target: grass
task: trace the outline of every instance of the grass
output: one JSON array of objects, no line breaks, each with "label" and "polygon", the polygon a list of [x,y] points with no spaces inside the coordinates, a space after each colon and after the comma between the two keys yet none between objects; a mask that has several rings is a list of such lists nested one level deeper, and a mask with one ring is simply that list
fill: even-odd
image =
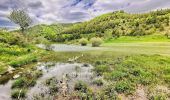
[{"label": "grass", "polygon": [[100,61],[97,61],[97,65],[96,64],[95,69],[99,67],[98,66],[109,66],[111,70],[106,71],[105,69],[101,69],[100,72],[98,70],[94,70],[96,73],[102,75],[107,82],[111,82],[112,86],[117,93],[132,94],[135,92],[137,87],[135,86],[141,85],[147,87],[151,87],[155,88],[155,86],[160,85],[167,86],[168,89],[170,86],[169,84],[170,80],[169,74],[170,66],[170,57],[166,56],[154,55],[132,55],[130,56],[126,56],[122,58],[117,58],[117,60],[109,61],[108,61],[105,63],[98,63]]},{"label": "grass", "polygon": [[110,39],[105,41],[107,43],[130,43],[145,42],[170,42],[170,39],[167,38],[167,36],[161,35],[147,35],[145,36],[133,36],[135,37],[129,36],[122,36],[118,38],[114,39]]},{"label": "grass", "polygon": [[37,56],[33,55],[34,54],[30,54],[28,55],[24,55],[20,57],[19,57],[14,61],[9,62],[9,65],[13,66],[15,68],[16,67],[20,67],[27,64],[34,62],[37,62]]}]

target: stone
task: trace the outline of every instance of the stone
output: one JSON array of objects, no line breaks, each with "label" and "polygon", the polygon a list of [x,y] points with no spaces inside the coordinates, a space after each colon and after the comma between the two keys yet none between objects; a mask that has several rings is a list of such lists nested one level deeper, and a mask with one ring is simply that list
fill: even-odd
[{"label": "stone", "polygon": [[16,75],[15,76],[14,74],[13,79],[16,79],[20,77],[20,75],[18,74]]},{"label": "stone", "polygon": [[9,66],[7,71],[11,74],[12,74],[15,69],[16,68],[14,68],[10,66]]}]

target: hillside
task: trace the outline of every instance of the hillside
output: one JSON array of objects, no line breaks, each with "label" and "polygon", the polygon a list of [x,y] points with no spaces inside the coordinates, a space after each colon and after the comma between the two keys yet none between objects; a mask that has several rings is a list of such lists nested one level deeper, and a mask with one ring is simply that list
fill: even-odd
[{"label": "hillside", "polygon": [[[72,39],[75,39],[85,36],[86,36],[89,38],[97,35],[98,36],[104,36],[106,32],[107,34],[109,31],[111,35],[115,37],[124,36],[139,36],[155,34],[166,34],[167,28],[169,28],[169,24],[170,10],[168,9],[166,10],[161,10],[143,14],[130,14],[123,11],[118,11],[111,13],[105,14],[95,18],[89,21],[78,24],[68,27],[64,30],[63,29],[62,34],[72,34],[70,35],[75,38]],[[69,38],[71,39],[73,38]]]}]

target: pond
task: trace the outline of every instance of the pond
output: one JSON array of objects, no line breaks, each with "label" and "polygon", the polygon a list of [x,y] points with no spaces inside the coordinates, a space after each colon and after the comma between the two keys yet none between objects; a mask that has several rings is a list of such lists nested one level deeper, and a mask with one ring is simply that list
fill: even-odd
[{"label": "pond", "polygon": [[[69,88],[69,92],[71,92],[75,83],[76,82],[80,80],[81,80],[87,83],[88,84],[90,84],[93,77],[93,73],[92,72],[93,66],[89,65],[91,64],[74,63],[53,63],[50,62],[46,63],[39,63],[36,70],[42,70],[43,74],[43,76],[38,79],[36,85],[28,90],[27,95],[27,99],[25,100],[33,100],[34,97],[33,96],[45,93],[47,97],[49,92],[47,85],[46,87],[45,82],[45,81],[50,78],[55,78],[60,81],[61,80],[62,80],[63,75],[65,75],[69,76],[68,86]],[[11,100],[10,94],[11,92],[11,88],[12,82],[15,80],[10,80],[9,82],[4,85],[0,85],[0,100]]]},{"label": "pond", "polygon": [[[105,48],[97,47],[83,46],[78,45],[74,45],[60,44],[52,44],[50,48],[54,51],[58,51],[62,52],[60,51],[66,52],[70,52],[83,51],[87,51],[100,50],[104,49]],[[46,48],[45,45],[41,44],[38,44],[37,46],[44,49]]]}]

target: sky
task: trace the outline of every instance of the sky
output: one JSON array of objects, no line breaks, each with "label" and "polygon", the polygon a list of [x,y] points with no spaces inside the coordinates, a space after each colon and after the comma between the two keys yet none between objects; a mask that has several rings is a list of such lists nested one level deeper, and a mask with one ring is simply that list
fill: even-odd
[{"label": "sky", "polygon": [[30,16],[32,19],[34,23],[32,24],[39,24],[46,23],[44,24],[59,23],[68,23],[81,22],[89,20],[97,16],[101,15],[105,13],[111,12],[119,10],[125,10],[126,12],[133,13],[139,13],[148,12],[154,10],[161,9],[170,8],[170,0],[0,0],[0,27],[4,27],[12,29],[18,27],[18,26],[10,21],[7,17],[13,9],[19,8],[20,9],[26,9],[26,11]]}]

